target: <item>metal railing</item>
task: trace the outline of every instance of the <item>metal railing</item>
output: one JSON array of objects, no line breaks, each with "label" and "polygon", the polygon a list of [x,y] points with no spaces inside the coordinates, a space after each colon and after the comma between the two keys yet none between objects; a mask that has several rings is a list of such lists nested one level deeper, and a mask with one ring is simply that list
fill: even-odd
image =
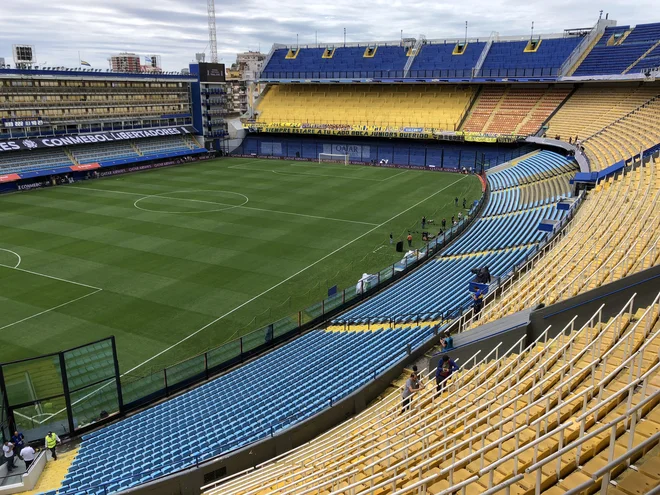
[{"label": "metal railing", "polygon": [[[597,386],[593,384],[597,364],[602,363],[603,371],[607,366],[606,357],[612,352],[613,348],[601,360],[596,358],[585,369],[574,365],[589,352],[599,355],[602,341],[611,328],[614,332],[612,336],[613,342],[624,328],[620,323],[615,326],[608,325],[588,347],[576,353],[572,346],[575,336],[562,346],[565,352],[563,356],[553,355],[545,362],[565,363],[550,376],[546,375],[532,388],[540,391],[550,383],[554,375],[561,379],[553,389],[550,396],[540,396],[535,402],[532,393],[524,410],[515,410],[521,394],[519,390],[510,390],[505,397],[494,399],[502,402],[500,407],[512,409],[513,413],[503,419],[502,409],[494,410],[489,409],[485,417],[474,409],[470,414],[469,418],[479,418],[470,425],[475,429],[481,422],[490,422],[492,426],[481,432],[471,435],[469,439],[460,443],[448,438],[450,448],[437,444],[433,447],[439,453],[429,457],[430,450],[423,450],[393,465],[379,474],[386,477],[389,473],[396,474],[398,470],[419,470],[420,481],[394,493],[401,495],[419,489],[424,493],[427,485],[438,479],[448,477],[450,487],[445,493],[454,493],[460,491],[468,485],[464,483],[456,484],[452,481],[453,472],[468,463],[479,461],[481,466],[478,475],[470,478],[471,482],[488,475],[490,493],[496,492],[492,478],[495,468],[510,460],[514,461],[514,475],[518,476],[517,453],[533,449],[534,463],[539,453],[538,445],[562,432],[563,428],[550,427],[556,423],[559,413],[570,404],[582,404],[582,420],[595,414],[597,419],[603,403],[615,400],[624,394],[630,397],[640,383],[644,394],[646,380],[659,368],[659,364],[639,379],[631,381],[629,385],[606,400],[597,399],[600,404],[587,411],[587,398],[594,396],[597,389],[601,395],[604,387],[612,378],[627,368],[631,360],[640,354],[634,354],[613,372],[604,377]],[[501,452],[503,442],[514,441],[517,447],[522,441],[519,435],[530,427],[536,430],[536,439],[506,456]],[[567,399],[566,394],[577,378],[587,379],[592,376],[592,385]],[[521,426],[505,435],[501,429],[505,424],[526,414],[529,418],[520,422]],[[431,467],[451,458],[451,465],[430,476],[423,478],[424,471]],[[639,322],[621,338],[627,353],[631,352],[628,339],[632,338],[638,330]],[[485,467],[485,452],[498,450],[497,461]],[[530,408],[545,408],[545,414],[530,422],[529,415]],[[595,332],[600,326],[600,309],[589,322]],[[452,427],[462,436],[466,431],[473,432],[467,425],[458,423]],[[484,446],[485,436],[499,431],[499,439]],[[632,299],[618,316],[629,314],[632,309]],[[480,398],[471,399],[464,395],[462,401],[480,404]],[[585,336],[588,342],[595,336],[590,331]],[[471,450],[463,453],[459,460],[455,455],[467,448]],[[502,421],[493,425],[493,418],[497,418],[499,414]],[[558,403],[550,408],[554,394]],[[437,433],[442,439],[444,431],[438,429]],[[411,443],[418,442],[420,438],[412,438]],[[544,374],[545,364],[538,369]],[[505,402],[510,393],[512,402]],[[647,319],[646,334],[650,327]],[[506,390],[506,384],[501,384],[502,389]],[[572,357],[569,362],[566,352]],[[651,313],[657,308],[651,306]],[[423,462],[415,464],[421,458]],[[345,493],[345,489],[336,492]],[[509,479],[509,484],[516,482]],[[496,487],[502,489],[504,484]]]},{"label": "metal railing", "polygon": [[[653,213],[654,207],[660,196],[657,192],[653,201],[646,201],[650,194],[655,175],[655,167],[649,167],[651,176],[648,180],[648,187],[643,191],[644,181],[639,180],[635,193],[631,192],[632,180],[626,184],[626,189],[617,197],[617,205],[608,208],[601,223],[607,225],[627,225],[628,227],[623,237],[618,237],[619,230],[610,228],[604,233],[599,241],[598,251],[590,250],[582,252],[578,249],[574,250],[572,255],[561,260],[561,268],[555,266],[557,273],[562,273],[550,286],[537,284],[536,289],[527,292],[523,299],[516,303],[516,307],[531,306],[540,302],[552,302],[560,299],[566,295],[571,296],[576,295],[586,287],[590,287],[620,278],[617,274],[617,269],[625,265],[627,256],[639,242],[652,235],[654,222],[638,226],[645,227],[644,235],[639,238],[634,226],[636,219],[645,218]],[[625,209],[626,197],[640,197],[644,194],[642,204],[649,204],[643,209],[627,208],[625,216],[621,218],[621,209]],[[616,259],[621,245],[625,245],[627,241],[633,244],[619,263],[612,266],[611,261]],[[572,240],[572,245],[581,246],[580,239],[589,234],[584,230],[580,238]],[[575,270],[565,268],[571,265],[581,267],[576,275]],[[630,172],[624,169],[621,176],[625,177]],[[597,268],[592,272],[594,262],[598,263]],[[604,260],[597,259],[604,252]],[[538,273],[530,273],[529,277],[538,275]],[[605,196],[601,194],[599,201]],[[599,205],[593,205],[597,210]],[[502,294],[503,299],[508,294]],[[545,269],[551,269],[551,265]]]},{"label": "metal railing", "polygon": [[562,64],[557,75],[560,77],[566,76],[566,74],[579,59],[590,45],[604,30],[605,26],[600,30],[600,23],[597,22],[593,27],[587,36],[586,35]]},{"label": "metal railing", "polygon": [[[423,471],[429,467],[449,458],[455,463],[457,453],[473,444],[482,446],[486,436],[499,430],[501,438],[489,448],[501,448],[501,443],[510,440],[520,441],[519,436],[528,424],[540,431],[545,431],[561,409],[573,402],[579,404],[594,390],[593,386],[571,399],[564,399],[568,386],[584,373],[584,368],[575,366],[583,357],[600,355],[605,336],[615,341],[625,328],[621,322],[624,316],[632,312],[633,302],[632,298],[621,311],[617,318],[604,327],[601,322],[602,306],[577,333],[573,332],[573,321],[551,342],[547,342],[547,331],[538,338],[546,342],[542,354],[530,354],[523,360],[522,355],[536,348],[538,340],[520,352],[516,360],[499,369],[495,375],[479,366],[474,366],[478,373],[464,386],[457,385],[455,394],[451,394],[439,403],[425,404],[434,393],[432,389],[419,396],[420,406],[428,407],[430,414],[425,417],[415,417],[412,423],[405,417],[400,422],[409,428],[399,432],[402,440],[383,440],[376,444],[365,442],[359,424],[370,424],[380,436],[390,437],[368,415],[344,435],[336,431],[328,433],[326,443],[335,442],[334,447],[327,455],[340,459],[327,469],[340,465],[363,464],[361,471],[368,476],[360,481],[371,486],[363,493],[369,493],[378,487],[398,481],[413,470],[419,470],[420,481],[397,493],[407,493],[426,485],[443,476],[452,475],[451,468],[446,468],[434,476],[422,478]],[[288,468],[269,463],[257,467],[266,471],[256,481],[241,479],[235,482],[224,480],[202,488],[207,489],[218,487],[222,493],[232,493],[231,489],[239,485],[242,492],[267,481],[269,474],[286,475]],[[502,381],[510,369],[523,373],[534,368],[532,389],[522,395],[530,394],[529,405],[521,410],[517,404],[521,396],[520,378],[515,372]],[[322,447],[312,451],[298,450],[298,456],[308,460],[304,463],[309,469],[321,476],[328,457],[319,458]],[[530,416],[530,410],[539,407],[545,408],[545,413],[533,422],[523,421],[523,426],[508,435],[501,434],[504,424],[522,415]],[[470,457],[461,456],[460,464],[483,458],[485,450],[469,450]],[[555,407],[550,407],[551,397],[534,396],[558,381],[550,395],[559,401]],[[573,346],[579,337],[590,343],[587,347],[579,351]],[[335,482],[354,483],[352,471],[340,479],[336,477]],[[594,376],[599,359],[594,359],[588,366],[589,373]],[[490,422],[492,426],[476,434],[475,430],[483,422]],[[422,448],[407,456],[407,449],[422,442]],[[474,433],[469,441],[457,442],[466,432]],[[560,367],[550,374],[545,371],[553,363]],[[350,485],[332,493],[351,493]],[[488,397],[496,389],[506,391],[500,396]],[[289,463],[289,469],[296,469],[298,464],[295,458]],[[522,342],[524,338],[501,356],[506,356]],[[342,438],[353,438],[353,444],[342,443]],[[498,368],[502,362],[496,359],[490,366]],[[459,484],[452,487],[452,492],[468,485]],[[635,335],[638,328],[632,328],[626,335]],[[513,409],[513,413],[505,418],[504,411]],[[465,404],[454,411],[459,400]],[[396,431],[397,425],[390,425],[390,431]],[[441,438],[431,441],[429,434]],[[351,452],[349,459],[341,453]],[[374,472],[378,464],[383,471]],[[573,333],[572,338],[566,337],[566,332]],[[555,353],[550,351],[558,345],[559,349]],[[299,487],[296,492],[306,493]],[[406,432],[414,433],[412,439]],[[452,410],[452,417],[445,416]],[[459,431],[451,436],[450,431]]]},{"label": "metal railing", "polygon": [[411,67],[417,55],[419,54],[422,47],[426,42],[426,37],[422,34],[420,34],[412,50],[411,56],[409,56],[407,61],[404,67],[404,72],[403,77],[407,78]]},{"label": "metal railing", "polygon": [[461,316],[458,324],[459,332],[466,330],[475,325],[477,321],[487,319],[490,311],[516,286],[526,277],[530,276],[538,263],[551,251],[562,242],[573,229],[575,216],[580,206],[586,197],[586,193],[582,191],[568,214],[563,218],[550,238],[540,243],[535,251],[530,254],[508,272],[498,277],[497,283],[489,289],[489,293],[485,296],[483,308],[477,313],[471,308]]},{"label": "metal railing", "polygon": [[482,67],[492,46],[493,42],[499,38],[499,33],[495,31],[492,31],[480,56],[472,70],[472,78],[478,78]]}]

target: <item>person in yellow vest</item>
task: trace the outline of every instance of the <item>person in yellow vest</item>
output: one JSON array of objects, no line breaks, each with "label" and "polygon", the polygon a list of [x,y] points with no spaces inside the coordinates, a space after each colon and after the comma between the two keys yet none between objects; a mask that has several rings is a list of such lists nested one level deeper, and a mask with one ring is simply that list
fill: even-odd
[{"label": "person in yellow vest", "polygon": [[61,441],[57,435],[51,431],[49,431],[45,438],[45,447],[51,452],[53,460],[57,460],[57,456],[56,449],[57,445],[61,443]]}]

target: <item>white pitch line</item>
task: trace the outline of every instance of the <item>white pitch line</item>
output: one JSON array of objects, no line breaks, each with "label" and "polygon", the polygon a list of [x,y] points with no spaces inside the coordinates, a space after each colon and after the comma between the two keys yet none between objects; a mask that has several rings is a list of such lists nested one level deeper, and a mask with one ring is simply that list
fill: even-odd
[{"label": "white pitch line", "polygon": [[[173,349],[228,316],[297,276],[348,246],[402,215],[467,177],[466,175],[441,189],[384,222],[378,225],[369,231],[352,240],[292,275],[275,285],[205,325],[191,334],[129,370],[120,375],[120,378],[131,373]],[[72,406],[82,402],[108,386],[110,384],[105,384],[74,402]],[[51,418],[65,411],[64,409],[51,415],[39,423],[43,424]]]},{"label": "white pitch line", "polygon": [[48,278],[59,281],[89,288],[98,291],[102,290],[101,288],[82,283],[69,280],[49,275],[45,274],[24,269],[17,266],[13,267],[8,265],[0,264],[0,267],[3,267],[31,274]]},{"label": "white pitch line", "polygon": [[409,170],[405,170],[399,173],[382,180],[384,182],[389,180],[393,178],[401,175],[405,173],[409,172]]},{"label": "white pitch line", "polygon": [[297,213],[253,207],[243,206],[237,206],[225,203],[185,198],[181,198],[152,194],[137,193],[102,189],[86,187],[72,187],[65,190],[71,190],[82,189],[99,191],[103,192],[136,196],[140,196],[146,199],[150,197],[160,198],[174,200],[225,206],[230,206],[234,209],[243,209],[264,212],[287,215],[324,220],[357,224],[371,226],[378,225],[374,223],[336,218]]},{"label": "white pitch line", "polygon": [[235,312],[263,296],[301,274],[316,265],[359,240],[423,203],[431,199],[443,191],[468,177],[469,176],[465,175],[459,179],[439,190],[385,221],[338,248],[271,287],[210,322],[181,340],[167,348],[122,374],[121,376],[131,373],[166,353]]},{"label": "white pitch line", "polygon": [[22,261],[22,259],[20,255],[14,251],[8,249],[0,248],[0,252],[1,251],[7,252],[16,256],[18,260],[17,264],[13,267],[10,268],[18,268]]},{"label": "white pitch line", "polygon": [[239,167],[248,165],[252,163],[257,163],[262,162],[262,163],[267,159],[256,159],[258,160],[253,160],[246,162],[234,165],[228,166],[227,169],[231,169],[248,170],[246,169],[242,169]]},{"label": "white pitch line", "polygon": [[90,293],[69,301],[59,305],[46,310],[40,312],[33,315],[14,322],[10,324],[0,327],[0,331],[10,327],[37,317],[50,312],[68,305],[83,299],[91,296],[101,291],[103,289],[99,289]]}]

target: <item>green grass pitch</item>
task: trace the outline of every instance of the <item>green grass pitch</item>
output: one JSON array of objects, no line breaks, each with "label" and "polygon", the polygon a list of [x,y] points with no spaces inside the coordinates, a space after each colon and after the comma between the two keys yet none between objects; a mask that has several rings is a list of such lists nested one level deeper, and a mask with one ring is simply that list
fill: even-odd
[{"label": "green grass pitch", "polygon": [[[436,220],[436,231],[442,217],[449,218],[463,209],[454,207],[454,197],[467,198],[469,204],[481,195],[481,184],[477,177],[459,174],[331,164],[229,158],[0,196],[0,363],[79,346],[114,334],[122,372],[139,366],[139,374],[175,363],[320,301],[335,283],[341,289],[355,283],[364,272],[372,273],[402,258],[388,241],[391,232],[396,240],[404,239],[410,229],[419,233],[421,216]],[[420,235],[415,234],[415,246],[422,246]]]}]

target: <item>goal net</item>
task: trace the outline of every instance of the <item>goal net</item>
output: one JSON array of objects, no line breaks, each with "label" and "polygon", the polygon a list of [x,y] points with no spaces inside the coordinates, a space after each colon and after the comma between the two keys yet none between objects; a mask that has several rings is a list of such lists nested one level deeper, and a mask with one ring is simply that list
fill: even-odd
[{"label": "goal net", "polygon": [[319,163],[328,162],[343,163],[348,166],[349,160],[349,154],[337,154],[323,153],[319,153]]}]

